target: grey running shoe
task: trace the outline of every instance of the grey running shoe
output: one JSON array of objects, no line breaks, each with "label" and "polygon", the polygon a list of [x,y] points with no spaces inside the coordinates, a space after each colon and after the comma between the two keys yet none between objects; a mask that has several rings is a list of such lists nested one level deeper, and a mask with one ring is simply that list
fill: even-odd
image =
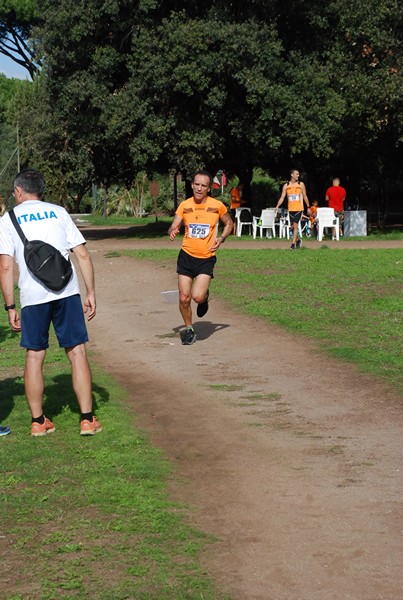
[{"label": "grey running shoe", "polygon": [[201,303],[198,304],[197,309],[197,315],[200,319],[201,318],[208,312],[209,306],[208,302],[209,300],[209,291],[208,289],[207,294],[205,300]]},{"label": "grey running shoe", "polygon": [[296,248],[294,243],[292,243],[290,247],[290,250],[295,250]]},{"label": "grey running shoe", "polygon": [[300,239],[298,239],[296,243],[296,247],[297,249],[301,248],[302,244],[302,240]]},{"label": "grey running shoe", "polygon": [[196,340],[196,334],[193,328],[194,327],[190,327],[180,332],[180,334],[182,345],[192,345]]}]

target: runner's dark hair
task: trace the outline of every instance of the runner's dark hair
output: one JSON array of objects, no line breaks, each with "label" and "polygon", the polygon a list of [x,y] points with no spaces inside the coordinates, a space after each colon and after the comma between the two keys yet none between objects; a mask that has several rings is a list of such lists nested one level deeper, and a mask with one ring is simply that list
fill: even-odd
[{"label": "runner's dark hair", "polygon": [[26,169],[19,172],[16,177],[14,181],[14,188],[20,187],[27,193],[35,195],[39,198],[43,198],[44,188],[44,179],[42,174],[35,170],[31,169]]},{"label": "runner's dark hair", "polygon": [[200,170],[196,172],[193,177],[192,181],[193,183],[197,175],[200,175],[205,176],[209,178],[209,186],[211,187],[213,180],[212,176],[210,172],[206,170]]},{"label": "runner's dark hair", "polygon": [[298,168],[294,167],[292,168],[291,168],[289,172],[289,174],[290,178],[291,176],[294,171],[298,171],[300,174],[300,170]]}]

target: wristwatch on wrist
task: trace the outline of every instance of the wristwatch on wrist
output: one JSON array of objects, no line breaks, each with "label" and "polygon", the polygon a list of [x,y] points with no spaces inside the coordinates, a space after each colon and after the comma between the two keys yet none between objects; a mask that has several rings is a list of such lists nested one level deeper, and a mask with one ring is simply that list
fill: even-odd
[{"label": "wristwatch on wrist", "polygon": [[221,238],[222,242],[220,243],[224,243],[225,242],[225,238],[222,236],[218,236]]},{"label": "wristwatch on wrist", "polygon": [[16,308],[15,302],[14,304],[9,305],[5,304],[4,307],[5,310],[8,311]]}]

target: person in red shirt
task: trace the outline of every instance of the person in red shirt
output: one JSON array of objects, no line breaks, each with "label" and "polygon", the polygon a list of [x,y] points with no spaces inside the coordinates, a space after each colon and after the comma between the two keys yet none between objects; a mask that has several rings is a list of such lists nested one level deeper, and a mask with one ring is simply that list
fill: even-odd
[{"label": "person in red shirt", "polygon": [[329,208],[334,208],[335,216],[339,218],[340,231],[340,235],[342,235],[342,222],[344,214],[344,201],[346,197],[346,192],[345,188],[340,185],[340,178],[333,178],[333,185],[327,189],[325,199],[328,204]]}]

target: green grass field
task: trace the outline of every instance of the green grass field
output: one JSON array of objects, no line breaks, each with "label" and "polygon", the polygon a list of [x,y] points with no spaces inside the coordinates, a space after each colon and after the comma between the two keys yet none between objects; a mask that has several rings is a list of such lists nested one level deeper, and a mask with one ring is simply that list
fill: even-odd
[{"label": "green grass field", "polygon": [[[102,215],[91,215],[85,216],[85,220],[95,226],[121,226],[134,227],[137,231],[134,237],[147,238],[161,237],[161,235],[165,235],[173,217],[163,216],[159,216],[156,221],[155,216],[149,216],[141,218],[129,217],[114,215],[109,216],[105,219]],[[386,232],[381,231],[370,227],[368,236],[362,237],[356,237],[340,238],[339,244],[343,245],[347,241],[359,241],[371,239],[371,241],[384,240],[403,240],[403,231],[400,225],[400,228],[390,229]],[[243,243],[247,246],[250,241],[250,236],[242,236],[236,241]],[[279,238],[274,238],[273,243],[284,241]],[[265,244],[265,239],[263,239],[261,244]]]},{"label": "green grass field", "polygon": [[[219,253],[215,275],[211,288],[213,293],[224,298],[238,310],[283,327],[300,335],[316,339],[323,351],[334,357],[354,363],[363,371],[379,376],[386,383],[393,385],[399,392],[403,392],[402,360],[403,336],[403,249],[393,249],[343,250],[340,246],[335,252],[324,244],[321,249],[311,250],[305,247],[296,252],[281,249],[243,250],[231,249],[229,245]],[[149,251],[131,251],[126,254],[168,263],[174,270],[177,250],[153,250]]]},{"label": "green grass field", "polygon": [[136,425],[135,416],[125,403],[125,393],[105,372],[93,366],[93,385],[94,408],[100,420],[108,423],[101,435],[89,438],[79,437],[79,412],[71,385],[70,371],[63,351],[59,350],[54,338],[46,358],[44,411],[57,421],[57,434],[41,438],[30,437],[30,420],[23,387],[24,350],[19,349],[19,337],[9,331],[6,312],[0,312],[0,366],[3,377],[0,392],[0,422],[11,426],[12,434],[1,438],[0,497],[1,581],[0,594],[1,600],[57,600],[61,599],[98,600],[145,599],[149,600],[225,599],[199,565],[198,556],[201,549],[212,540],[187,524],[187,507],[173,503],[167,493],[167,481],[172,476],[171,467],[159,452],[151,446],[146,435]]},{"label": "green grass field", "polygon": [[[123,390],[104,372],[94,366],[94,396],[97,415],[109,424],[103,433],[95,438],[81,438],[78,434],[78,410],[71,387],[69,369],[63,352],[53,342],[47,356],[45,413],[57,418],[58,435],[34,439],[29,434],[29,414],[24,395],[22,376],[24,353],[18,346],[18,337],[9,330],[6,312],[0,311],[0,365],[3,377],[0,392],[0,423],[12,426],[12,434],[1,439],[0,498],[1,521],[0,528],[3,571],[0,596],[6,600],[94,599],[115,600],[131,598],[163,600],[198,599],[216,600],[224,598],[199,566],[198,553],[210,540],[187,524],[187,508],[173,504],[167,493],[167,482],[172,469],[136,425],[135,416],[127,406]],[[325,247],[319,250],[304,248],[297,252],[277,249],[235,250],[228,245],[220,252],[212,287],[213,294],[224,298],[234,310],[247,313],[295,332],[296,336],[315,338],[322,351],[373,374],[403,393],[402,366],[403,329],[402,324],[403,250],[331,250]],[[174,270],[178,248],[170,250],[131,251],[126,253],[136,258],[157,261]],[[7,588],[9,578],[15,583]]]},{"label": "green grass field", "polygon": [[334,357],[354,362],[361,370],[377,375],[403,392],[402,366],[403,330],[402,324],[403,260],[402,250],[341,250],[333,251],[325,247],[320,250],[309,250],[304,248],[298,254],[287,251],[265,251],[243,252],[234,259],[235,251],[226,252],[221,261],[222,277],[217,283],[217,292],[233,302],[240,309],[286,328],[301,335],[317,339],[322,349]]}]

